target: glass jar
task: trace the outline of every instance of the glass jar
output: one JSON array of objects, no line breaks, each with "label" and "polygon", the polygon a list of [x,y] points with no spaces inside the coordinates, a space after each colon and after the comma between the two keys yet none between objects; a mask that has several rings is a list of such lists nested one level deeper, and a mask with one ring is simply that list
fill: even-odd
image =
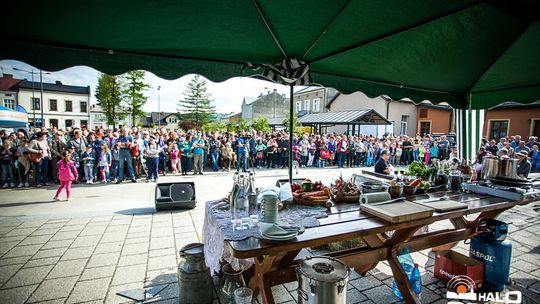
[{"label": "glass jar", "polygon": [[242,265],[239,265],[239,269],[237,271],[229,263],[222,266],[223,278],[223,285],[222,290],[225,295],[229,298],[229,302],[234,301],[234,291],[241,287],[247,286],[242,275],[244,270]]}]

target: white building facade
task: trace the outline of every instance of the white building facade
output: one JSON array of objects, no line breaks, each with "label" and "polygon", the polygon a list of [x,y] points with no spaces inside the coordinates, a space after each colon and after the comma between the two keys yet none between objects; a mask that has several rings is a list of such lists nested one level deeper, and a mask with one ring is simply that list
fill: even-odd
[{"label": "white building facade", "polygon": [[64,85],[58,81],[54,84],[48,83],[43,83],[43,91],[41,91],[41,85],[38,81],[33,83],[25,80],[19,84],[17,102],[28,112],[29,122],[29,126],[34,126],[56,127],[61,129],[88,126],[90,121],[90,115],[89,106],[91,93],[90,86],[85,87]]}]

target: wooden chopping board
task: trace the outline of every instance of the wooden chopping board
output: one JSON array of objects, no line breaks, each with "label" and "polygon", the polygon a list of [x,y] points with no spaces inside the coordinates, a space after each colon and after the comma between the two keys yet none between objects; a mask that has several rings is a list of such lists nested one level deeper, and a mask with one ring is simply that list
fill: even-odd
[{"label": "wooden chopping board", "polygon": [[396,223],[414,220],[429,217],[431,217],[434,212],[434,208],[427,207],[408,201],[402,201],[400,202],[387,203],[361,204],[360,207],[361,211],[368,213],[393,223]]},{"label": "wooden chopping board", "polygon": [[468,204],[466,203],[459,202],[450,200],[439,200],[437,201],[416,201],[413,203],[418,204],[426,207],[433,208],[435,211],[440,212],[445,212],[455,210],[468,208]]}]

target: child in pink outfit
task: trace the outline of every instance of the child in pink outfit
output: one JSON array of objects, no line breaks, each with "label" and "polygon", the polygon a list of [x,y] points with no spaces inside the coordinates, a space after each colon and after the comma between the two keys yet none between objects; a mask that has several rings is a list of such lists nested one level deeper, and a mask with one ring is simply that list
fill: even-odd
[{"label": "child in pink outfit", "polygon": [[169,153],[170,155],[172,169],[173,173],[177,173],[180,171],[179,166],[180,152],[176,144],[173,144],[171,148]]},{"label": "child in pink outfit", "polygon": [[53,199],[55,201],[59,201],[59,196],[61,192],[65,187],[66,190],[67,198],[68,202],[71,198],[71,185],[73,181],[78,179],[78,174],[77,169],[75,163],[71,159],[71,153],[67,151],[63,151],[61,155],[62,155],[62,159],[57,162],[58,174],[58,178],[60,182],[60,185]]}]

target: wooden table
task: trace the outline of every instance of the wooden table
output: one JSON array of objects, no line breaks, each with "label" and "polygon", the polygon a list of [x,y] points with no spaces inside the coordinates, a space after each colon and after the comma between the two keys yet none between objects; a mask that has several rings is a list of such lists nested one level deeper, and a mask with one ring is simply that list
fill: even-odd
[{"label": "wooden table", "polygon": [[[264,303],[274,303],[271,290],[272,286],[297,280],[294,267],[300,261],[294,259],[303,248],[319,246],[333,242],[361,238],[367,246],[330,253],[327,255],[337,258],[363,275],[376,266],[379,261],[388,260],[398,287],[407,303],[420,303],[412,289],[404,271],[397,259],[398,254],[404,247],[413,252],[458,242],[471,237],[475,232],[478,221],[482,218],[494,218],[502,212],[515,206],[517,202],[495,197],[461,193],[439,192],[407,198],[411,201],[429,199],[445,198],[466,203],[469,208],[441,213],[435,212],[432,217],[401,223],[390,223],[360,211],[358,204],[339,204],[329,210],[327,218],[320,219],[321,226],[307,229],[294,240],[279,242],[268,242],[253,238],[241,241],[226,241],[225,245],[230,247],[234,258],[255,258],[254,276],[250,278],[248,286],[256,293],[260,292]],[[452,228],[415,235],[416,231],[425,226],[443,220],[451,220]],[[480,213],[474,220],[466,220],[465,215]]]}]

